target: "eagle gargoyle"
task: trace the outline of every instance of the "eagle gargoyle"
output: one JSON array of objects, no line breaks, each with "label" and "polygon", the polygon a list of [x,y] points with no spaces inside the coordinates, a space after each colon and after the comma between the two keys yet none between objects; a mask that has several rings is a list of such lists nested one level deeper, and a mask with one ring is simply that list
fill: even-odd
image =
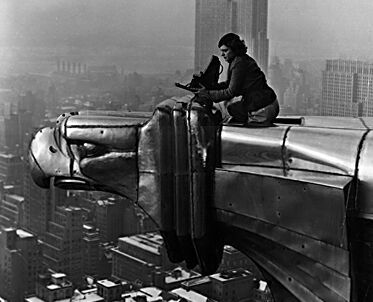
[{"label": "eagle gargoyle", "polygon": [[54,127],[42,129],[35,134],[30,145],[29,156],[32,177],[39,186],[48,188],[50,184],[67,189],[100,190],[119,194],[146,212],[155,222],[164,238],[170,260],[177,262],[185,260],[189,268],[198,264],[204,274],[214,273],[220,262],[224,243],[233,245],[252,259],[270,282],[275,301],[373,301],[373,150],[372,119],[347,119],[319,117],[278,119],[276,127],[251,128],[240,125],[219,125],[211,111],[201,106],[191,97],[168,99],[158,105],[153,114],[109,112],[81,112],[61,116]]}]

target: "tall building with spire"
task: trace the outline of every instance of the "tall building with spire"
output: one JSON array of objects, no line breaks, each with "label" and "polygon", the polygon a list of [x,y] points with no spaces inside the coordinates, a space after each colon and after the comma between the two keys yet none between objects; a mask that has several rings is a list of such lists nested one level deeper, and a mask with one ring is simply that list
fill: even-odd
[{"label": "tall building with spire", "polygon": [[267,37],[268,0],[196,0],[195,25],[195,71],[201,71],[206,67],[212,54],[218,53],[217,46],[218,41],[223,34],[230,32],[234,32],[240,35],[245,41],[248,48],[248,52],[257,62],[264,72],[267,72],[268,65],[269,41]]}]

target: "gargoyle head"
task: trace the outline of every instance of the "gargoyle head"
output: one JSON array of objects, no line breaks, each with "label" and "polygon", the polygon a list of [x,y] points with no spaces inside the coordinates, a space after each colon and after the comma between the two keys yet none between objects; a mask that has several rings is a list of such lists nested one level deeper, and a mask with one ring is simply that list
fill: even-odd
[{"label": "gargoyle head", "polygon": [[219,265],[222,253],[222,245],[216,241],[216,234],[213,230],[212,223],[207,211],[213,196],[213,173],[215,166],[215,147],[217,128],[212,116],[200,104],[192,102],[190,96],[180,100],[169,99],[159,104],[153,114],[115,114],[107,115],[100,113],[63,115],[59,118],[55,127],[42,129],[36,133],[30,144],[29,154],[32,178],[40,187],[48,188],[52,179],[55,186],[65,189],[97,190],[115,193],[127,198],[146,212],[157,225],[164,239],[170,260],[174,262],[186,260],[188,267],[193,267],[198,263],[205,274],[214,272]]},{"label": "gargoyle head", "polygon": [[67,189],[100,190],[116,193],[127,197],[132,200],[137,200],[137,181],[138,177],[137,162],[137,146],[139,129],[148,118],[144,117],[125,117],[101,115],[98,111],[95,115],[63,115],[58,120],[56,126],[42,129],[37,132],[31,142],[29,150],[29,158],[32,176],[35,182],[41,187],[48,188],[53,177],[55,186]]}]

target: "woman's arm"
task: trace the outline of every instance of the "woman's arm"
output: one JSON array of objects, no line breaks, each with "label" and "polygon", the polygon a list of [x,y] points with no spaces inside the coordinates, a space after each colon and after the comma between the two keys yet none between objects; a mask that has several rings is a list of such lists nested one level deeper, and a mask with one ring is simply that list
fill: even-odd
[{"label": "woman's arm", "polygon": [[230,80],[226,82],[220,83],[224,85],[221,85],[222,89],[212,90],[208,90],[208,94],[210,98],[213,102],[218,102],[231,99],[236,96],[242,95],[242,87],[244,86],[244,82],[247,77],[248,70],[247,65],[241,60],[243,59],[237,58],[239,59],[232,63]]}]

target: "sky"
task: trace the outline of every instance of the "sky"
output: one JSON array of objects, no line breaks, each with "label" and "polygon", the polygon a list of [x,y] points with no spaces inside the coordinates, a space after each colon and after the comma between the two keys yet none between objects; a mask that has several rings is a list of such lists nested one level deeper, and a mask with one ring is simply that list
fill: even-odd
[{"label": "sky", "polygon": [[339,57],[368,59],[372,60],[373,56],[373,0],[269,0],[269,16],[268,20],[269,32],[269,36],[272,54],[277,53],[284,57],[286,54],[307,58],[321,57],[323,58],[328,57],[339,58]]},{"label": "sky", "polygon": [[[24,60],[27,55],[37,57],[38,53],[21,51],[30,47],[34,49],[50,48],[50,56],[69,55],[94,61],[103,56],[112,58],[113,62],[122,61],[125,68],[142,71],[147,69],[162,70],[192,67],[194,52],[194,0],[0,0],[0,63],[5,61],[9,65],[19,62],[19,54]],[[348,58],[372,60],[373,38],[373,0],[269,0],[268,33],[270,41],[270,54],[285,58],[302,59]]]}]

